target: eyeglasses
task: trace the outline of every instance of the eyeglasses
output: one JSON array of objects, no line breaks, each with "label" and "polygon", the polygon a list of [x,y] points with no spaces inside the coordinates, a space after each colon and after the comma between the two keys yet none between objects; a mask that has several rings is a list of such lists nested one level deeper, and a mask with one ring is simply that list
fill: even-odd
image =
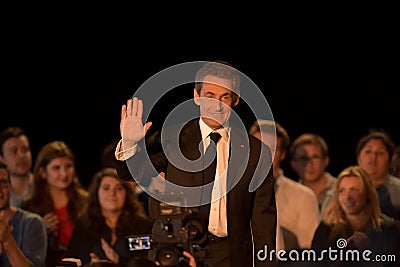
[{"label": "eyeglasses", "polygon": [[10,184],[10,181],[8,180],[0,180],[0,187],[3,188],[9,188]]},{"label": "eyeglasses", "polygon": [[297,161],[303,164],[306,164],[311,161],[312,163],[321,161],[324,157],[320,155],[314,155],[310,157],[307,156],[303,156],[297,157],[296,156],[295,161]]}]

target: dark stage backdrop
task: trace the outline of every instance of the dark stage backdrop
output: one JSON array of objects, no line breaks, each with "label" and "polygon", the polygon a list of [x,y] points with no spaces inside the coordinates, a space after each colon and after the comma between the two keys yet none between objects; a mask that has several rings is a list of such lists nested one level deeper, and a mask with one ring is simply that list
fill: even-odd
[{"label": "dark stage backdrop", "polygon": [[[233,31],[215,28],[205,31],[198,24],[158,28],[149,26],[126,33],[116,33],[112,31],[94,32],[89,29],[61,30],[56,33],[38,32],[15,33],[13,41],[9,43],[5,77],[1,100],[0,129],[13,125],[24,127],[29,134],[34,158],[42,145],[53,140],[63,140],[75,151],[79,175],[85,186],[99,167],[101,149],[115,139],[119,139],[120,106],[132,96],[137,88],[153,75],[167,67],[186,62],[221,59],[229,61],[257,84],[267,99],[275,119],[287,129],[292,139],[305,132],[319,133],[329,143],[331,160],[328,170],[334,175],[347,166],[355,163],[355,146],[358,139],[372,127],[385,129],[391,133],[396,143],[400,145],[399,107],[397,93],[399,87],[398,33],[388,31],[348,32],[273,32],[258,28]],[[193,96],[192,88],[166,95],[151,114],[155,129],[162,124],[162,120],[175,105]],[[248,126],[253,118],[243,102],[239,107],[239,112]],[[283,169],[294,178],[286,160]]]}]

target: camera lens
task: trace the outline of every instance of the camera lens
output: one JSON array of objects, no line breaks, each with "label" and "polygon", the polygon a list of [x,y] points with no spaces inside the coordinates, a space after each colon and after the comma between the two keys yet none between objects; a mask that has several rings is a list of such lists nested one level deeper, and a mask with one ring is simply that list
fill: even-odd
[{"label": "camera lens", "polygon": [[174,267],[178,266],[179,262],[179,255],[181,254],[176,248],[171,246],[166,246],[168,247],[160,247],[158,250],[155,260],[159,262],[162,265],[160,266],[170,267]]}]

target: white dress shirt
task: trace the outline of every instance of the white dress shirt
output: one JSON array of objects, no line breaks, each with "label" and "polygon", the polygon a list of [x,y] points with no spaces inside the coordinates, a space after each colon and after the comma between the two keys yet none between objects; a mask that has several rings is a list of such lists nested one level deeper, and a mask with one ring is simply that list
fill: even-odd
[{"label": "white dress shirt", "polygon": [[[216,174],[212,192],[208,230],[213,234],[220,237],[228,236],[227,228],[226,197],[226,189],[227,169],[229,157],[230,141],[230,126],[216,130],[222,136],[217,143],[217,159]],[[200,119],[199,121],[204,149],[205,152],[210,142],[209,134],[214,131]]]}]

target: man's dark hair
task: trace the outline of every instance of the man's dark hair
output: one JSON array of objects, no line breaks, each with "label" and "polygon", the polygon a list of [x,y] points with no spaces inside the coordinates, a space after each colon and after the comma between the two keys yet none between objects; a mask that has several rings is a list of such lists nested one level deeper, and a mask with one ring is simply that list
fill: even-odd
[{"label": "man's dark hair", "polygon": [[15,137],[19,137],[23,135],[27,136],[25,130],[19,127],[9,127],[5,129],[0,133],[0,155],[3,156],[3,144],[10,138]]},{"label": "man's dark hair", "polygon": [[215,60],[217,61],[209,62],[202,66],[196,74],[195,79],[195,87],[198,94],[200,95],[200,91],[201,91],[204,79],[206,76],[210,75],[226,79],[232,81],[232,86],[231,90],[233,91],[234,95],[234,103],[240,94],[240,73],[228,62],[220,60]]}]

